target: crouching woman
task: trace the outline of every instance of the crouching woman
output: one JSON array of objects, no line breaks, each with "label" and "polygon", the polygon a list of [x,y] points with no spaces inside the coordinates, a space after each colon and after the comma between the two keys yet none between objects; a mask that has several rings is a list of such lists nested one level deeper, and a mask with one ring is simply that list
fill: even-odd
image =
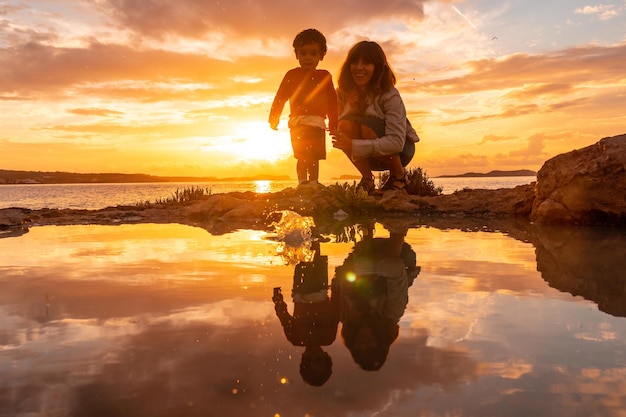
[{"label": "crouching woman", "polygon": [[376,192],[373,171],[389,170],[389,179],[381,186],[380,190],[404,190],[407,184],[405,168],[415,153],[415,143],[420,139],[406,117],[406,110],[399,92],[395,86],[396,78],[387,61],[386,55],[378,43],[369,41],[361,41],[351,48],[341,69],[338,81],[338,94],[339,122],[337,132],[333,137],[333,146],[345,152],[362,177],[357,187],[371,194]]}]

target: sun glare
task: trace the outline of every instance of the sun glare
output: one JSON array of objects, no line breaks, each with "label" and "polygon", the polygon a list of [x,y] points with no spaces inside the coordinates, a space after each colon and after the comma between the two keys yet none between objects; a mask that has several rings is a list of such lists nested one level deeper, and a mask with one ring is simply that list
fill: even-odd
[{"label": "sun glare", "polygon": [[248,122],[238,124],[233,130],[232,134],[218,137],[208,138],[202,138],[200,148],[202,152],[212,153],[219,158],[227,158],[230,160],[250,162],[251,161],[259,161],[274,162],[289,157],[292,153],[289,132],[286,127],[282,128],[277,131],[272,130],[267,123],[259,122]]},{"label": "sun glare", "polygon": [[267,123],[261,122],[248,122],[238,126],[235,133],[235,137],[231,143],[233,153],[239,157],[246,160],[263,160],[273,162],[279,159],[287,157],[291,154],[291,148],[288,130],[281,130],[275,131],[271,129]]},{"label": "sun glare", "polygon": [[271,181],[265,180],[257,180],[259,181],[254,181],[255,187],[255,192],[258,193],[266,193],[270,192],[271,188]]}]

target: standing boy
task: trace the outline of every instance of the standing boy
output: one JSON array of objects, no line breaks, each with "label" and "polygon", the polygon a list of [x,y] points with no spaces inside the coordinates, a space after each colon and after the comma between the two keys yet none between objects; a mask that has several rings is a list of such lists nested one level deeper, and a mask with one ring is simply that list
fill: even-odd
[{"label": "standing boy", "polygon": [[285,74],[274,99],[270,112],[269,119],[270,127],[276,131],[285,102],[289,101],[290,105],[289,126],[294,157],[297,161],[296,168],[299,185],[318,182],[319,176],[319,161],[326,158],[325,134],[327,117],[329,131],[333,134],[336,130],[338,121],[337,98],[331,75],[327,70],[318,70],[317,66],[324,57],[327,51],[326,40],[323,34],[315,29],[306,29],[298,34],[293,41],[294,50],[300,66],[290,70]]}]

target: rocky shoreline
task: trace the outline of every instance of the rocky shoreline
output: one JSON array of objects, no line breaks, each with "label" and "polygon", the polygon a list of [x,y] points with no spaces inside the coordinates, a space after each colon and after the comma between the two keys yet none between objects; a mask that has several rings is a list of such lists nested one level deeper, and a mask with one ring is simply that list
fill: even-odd
[{"label": "rocky shoreline", "polygon": [[240,229],[267,229],[276,219],[275,213],[287,210],[314,217],[321,221],[354,220],[364,218],[372,219],[394,217],[418,222],[422,219],[445,218],[517,218],[528,219],[534,199],[534,183],[509,189],[489,190],[462,190],[449,195],[430,197],[412,196],[400,191],[390,191],[379,197],[369,196],[355,196],[351,198],[336,194],[326,187],[316,187],[288,188],[279,192],[264,194],[236,192],[210,195],[194,202],[138,206],[117,206],[98,210],[46,209],[34,210],[19,208],[0,209],[0,227],[6,228],[51,225],[152,223],[178,223],[202,227],[217,233]]},{"label": "rocky shoreline", "polygon": [[411,225],[446,222],[452,224],[461,219],[489,220],[506,219],[538,224],[595,225],[626,226],[626,134],[603,139],[588,147],[557,156],[546,162],[537,175],[537,182],[508,189],[487,190],[481,189],[467,189],[444,195],[425,197],[409,195],[402,191],[387,191],[381,196],[365,196],[358,193],[321,186],[290,188],[275,193],[263,194],[236,192],[210,195],[193,202],[111,207],[99,210],[48,209],[34,210],[19,208],[0,209],[0,231],[17,233],[21,229],[34,226],[53,225],[151,223],[178,223],[202,227],[213,233],[223,233],[239,229],[268,229],[283,209],[314,217],[316,223],[346,221],[355,222],[361,219],[377,220],[393,218]]}]

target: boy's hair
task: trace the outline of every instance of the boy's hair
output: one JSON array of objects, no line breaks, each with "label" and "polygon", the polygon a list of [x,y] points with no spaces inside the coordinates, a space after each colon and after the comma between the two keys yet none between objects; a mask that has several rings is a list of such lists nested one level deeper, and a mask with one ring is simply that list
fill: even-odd
[{"label": "boy's hair", "polygon": [[332,374],[332,359],[328,353],[324,352],[323,356],[313,359],[309,356],[305,354],[302,355],[300,366],[300,373],[303,380],[310,385],[319,387],[327,382]]},{"label": "boy's hair", "polygon": [[304,45],[315,43],[319,45],[322,56],[326,55],[327,49],[326,38],[321,32],[315,29],[306,29],[297,34],[293,42],[293,46],[294,50]]},{"label": "boy's hair", "polygon": [[350,65],[362,59],[366,62],[371,63],[375,66],[373,75],[368,87],[371,93],[376,95],[384,93],[390,90],[396,82],[396,77],[389,65],[384,51],[378,43],[370,41],[361,41],[351,48],[341,69],[338,79],[338,86],[341,91],[348,92],[356,88],[356,86],[350,70]]}]

